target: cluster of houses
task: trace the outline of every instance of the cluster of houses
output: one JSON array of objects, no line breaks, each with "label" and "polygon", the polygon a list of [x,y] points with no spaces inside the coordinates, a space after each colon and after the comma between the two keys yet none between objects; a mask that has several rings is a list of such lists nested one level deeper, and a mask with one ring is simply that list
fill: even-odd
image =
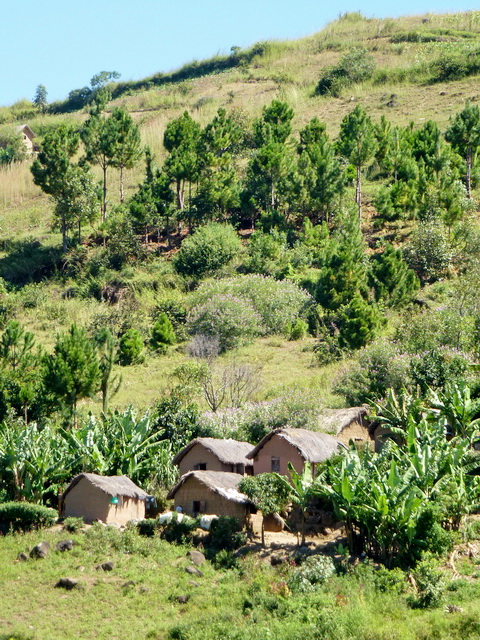
[{"label": "cluster of houses", "polygon": [[[251,444],[230,439],[198,438],[192,441],[177,454],[173,461],[179,468],[180,479],[167,496],[174,501],[176,509],[188,515],[212,514],[237,517],[242,523],[247,519],[251,506],[248,498],[237,489],[244,475],[256,475],[267,472],[275,472],[288,477],[288,462],[301,474],[305,462],[309,462],[315,475],[315,466],[337,453],[352,440],[358,443],[371,443],[376,436],[367,420],[367,412],[364,406],[329,412],[322,420],[322,427],[336,435],[296,428],[280,428],[272,430],[255,447]],[[73,479],[61,498],[61,513],[63,517],[83,517],[86,523],[99,520],[105,523],[125,524],[131,519],[144,519],[148,495],[125,476],[105,477],[90,473],[82,473]]]}]

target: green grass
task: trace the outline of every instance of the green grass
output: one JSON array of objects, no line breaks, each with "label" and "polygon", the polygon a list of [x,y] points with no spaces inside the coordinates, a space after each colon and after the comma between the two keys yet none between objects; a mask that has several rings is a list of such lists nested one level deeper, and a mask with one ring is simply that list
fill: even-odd
[{"label": "green grass", "polygon": [[[294,569],[288,564],[273,568],[254,554],[240,560],[239,570],[217,571],[207,561],[201,568],[204,577],[192,577],[186,573],[188,547],[171,545],[157,538],[140,538],[133,530],[122,533],[96,525],[86,533],[38,532],[22,535],[9,535],[0,539],[0,585],[2,596],[0,607],[0,638],[21,638],[35,640],[138,640],[176,638],[187,640],[265,640],[321,640],[477,640],[480,632],[477,609],[480,605],[480,585],[477,579],[451,581],[450,574],[445,574],[448,586],[442,606],[431,610],[411,610],[406,601],[412,586],[405,582],[407,593],[398,595],[378,591],[375,587],[374,570],[362,567],[350,575],[334,577],[312,594],[292,593],[283,586]],[[49,542],[52,550],[44,560],[16,561],[17,555],[32,548],[41,539]],[[78,580],[78,588],[68,591],[53,586],[64,576]],[[75,540],[73,551],[61,553],[54,550],[56,542],[66,538]],[[108,560],[116,564],[112,572],[97,571],[96,566]],[[449,614],[444,611],[445,604],[455,604],[461,608],[460,612]],[[177,602],[180,595],[190,596],[186,604]]]}]

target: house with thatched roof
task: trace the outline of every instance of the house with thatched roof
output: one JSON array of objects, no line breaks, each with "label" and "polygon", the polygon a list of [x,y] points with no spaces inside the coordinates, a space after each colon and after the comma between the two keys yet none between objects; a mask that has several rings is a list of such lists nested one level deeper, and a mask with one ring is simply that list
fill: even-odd
[{"label": "house with thatched roof", "polygon": [[276,472],[282,475],[289,476],[288,463],[290,462],[298,473],[302,472],[305,461],[311,463],[312,473],[315,474],[315,466],[319,463],[338,453],[345,445],[338,439],[325,433],[296,428],[279,428],[268,433],[246,457],[253,460],[254,468],[254,475],[270,472]]},{"label": "house with thatched roof", "polygon": [[81,473],[72,480],[60,499],[60,517],[82,517],[87,524],[98,520],[108,524],[114,523],[122,525],[133,519],[144,519],[146,499],[148,494],[140,488],[126,476],[102,476],[92,473]]},{"label": "house with thatched roof", "polygon": [[348,446],[351,439],[354,443],[372,442],[373,438],[371,431],[371,421],[367,419],[368,413],[367,407],[361,406],[332,410],[327,410],[319,417],[318,424],[320,429],[335,436],[339,440]]},{"label": "house with thatched roof", "polygon": [[31,154],[39,150],[33,141],[36,135],[32,130],[27,124],[23,124],[16,127],[16,133],[21,136],[22,139],[27,151],[27,153]]},{"label": "house with thatched roof", "polygon": [[238,518],[243,524],[247,519],[250,512],[251,504],[247,497],[238,490],[238,485],[244,476],[239,474],[229,472],[196,470],[184,474],[176,485],[169,493],[167,498],[175,500],[175,508],[181,507],[182,511],[188,515],[195,517],[201,514],[209,514],[221,516],[230,516]]},{"label": "house with thatched roof", "polygon": [[253,463],[245,456],[254,448],[252,444],[231,439],[221,439],[202,437],[192,441],[174,457],[173,463],[178,465],[181,476],[190,471],[200,470],[205,471],[219,471],[251,475],[253,471]]}]

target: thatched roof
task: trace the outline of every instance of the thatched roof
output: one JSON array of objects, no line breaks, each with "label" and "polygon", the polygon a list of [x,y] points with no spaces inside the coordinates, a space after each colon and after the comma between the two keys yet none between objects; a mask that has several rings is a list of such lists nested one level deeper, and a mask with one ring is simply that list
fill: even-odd
[{"label": "thatched roof", "polygon": [[21,124],[23,125],[19,125],[15,128],[17,133],[24,132],[32,139],[36,137],[36,135],[27,124]]},{"label": "thatched roof", "polygon": [[324,431],[338,435],[345,429],[355,422],[368,428],[365,419],[368,413],[368,408],[361,406],[359,407],[355,407],[333,410],[327,410],[319,417],[318,422],[320,428]]},{"label": "thatched roof", "polygon": [[231,439],[219,439],[207,437],[201,437],[192,441],[180,451],[176,455],[173,460],[173,464],[179,464],[184,457],[195,445],[200,444],[216,456],[223,464],[242,464],[248,466],[252,466],[251,461],[246,458],[247,454],[252,450],[253,446],[251,443],[238,441]]},{"label": "thatched roof", "polygon": [[318,463],[327,459],[338,452],[339,448],[345,448],[345,445],[340,442],[334,437],[324,433],[296,428],[279,428],[272,431],[264,437],[252,451],[248,454],[248,458],[254,458],[263,447],[272,437],[276,435],[284,439],[297,449],[306,462]]},{"label": "thatched roof", "polygon": [[183,475],[180,480],[170,492],[166,498],[173,499],[176,493],[184,483],[188,481],[192,477],[197,479],[201,483],[210,490],[229,500],[242,504],[250,503],[246,495],[238,491],[238,485],[244,476],[235,473],[216,471],[191,471]]},{"label": "thatched roof", "polygon": [[74,478],[63,494],[62,499],[63,501],[66,495],[84,478],[94,486],[110,496],[141,499],[142,500],[146,498],[148,494],[140,488],[131,480],[126,476],[110,476],[112,477],[103,476],[92,473],[81,473]]}]

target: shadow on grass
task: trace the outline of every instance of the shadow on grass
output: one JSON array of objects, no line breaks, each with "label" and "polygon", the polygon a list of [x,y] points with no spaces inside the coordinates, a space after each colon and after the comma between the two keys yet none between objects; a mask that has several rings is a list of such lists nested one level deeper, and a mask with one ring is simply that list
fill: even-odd
[{"label": "shadow on grass", "polygon": [[23,240],[9,240],[4,242],[2,248],[7,253],[6,257],[0,258],[0,276],[9,282],[15,285],[20,286],[33,282],[39,282],[49,277],[56,271],[60,264],[62,255],[60,247],[57,248],[43,245],[37,240],[32,238]]}]

